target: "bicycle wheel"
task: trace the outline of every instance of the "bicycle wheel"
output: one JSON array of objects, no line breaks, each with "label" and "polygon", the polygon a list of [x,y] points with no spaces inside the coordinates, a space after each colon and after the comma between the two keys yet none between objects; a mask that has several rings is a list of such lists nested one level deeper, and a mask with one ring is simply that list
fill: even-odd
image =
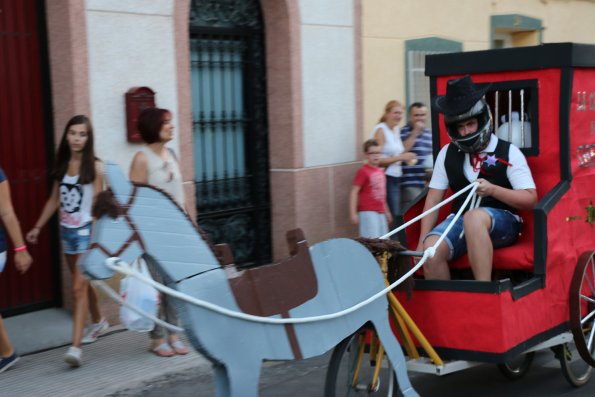
[{"label": "bicycle wheel", "polygon": [[500,364],[498,364],[498,368],[502,374],[506,377],[511,380],[516,380],[522,378],[528,371],[531,365],[535,355],[535,352],[531,352],[529,353],[520,355],[511,361]]},{"label": "bicycle wheel", "polygon": [[[363,330],[350,335],[336,346],[331,357],[327,373],[325,385],[325,397],[362,396],[384,396],[393,397],[398,395],[394,373],[389,361],[386,357],[378,359],[377,350],[378,346],[374,331],[368,330]],[[374,371],[380,366],[376,382],[374,382]]]},{"label": "bicycle wheel", "polygon": [[591,379],[593,368],[583,360],[576,347],[574,341],[572,341],[559,346],[556,352],[560,362],[563,375],[570,384],[575,387],[580,387],[586,384]]}]

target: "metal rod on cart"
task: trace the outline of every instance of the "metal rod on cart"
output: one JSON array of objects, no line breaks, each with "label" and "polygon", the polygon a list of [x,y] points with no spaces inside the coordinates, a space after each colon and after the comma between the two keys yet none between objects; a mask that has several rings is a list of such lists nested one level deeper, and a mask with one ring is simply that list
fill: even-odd
[{"label": "metal rod on cart", "polygon": [[361,334],[363,335],[359,335],[358,339],[358,343],[359,349],[358,347],[357,365],[354,372],[352,380],[352,386],[356,386],[360,371],[361,371],[361,365],[362,361],[361,358],[362,358],[364,354],[365,344],[365,335]]},{"label": "metal rod on cart", "polygon": [[419,359],[420,355],[414,343],[410,333],[403,319],[396,312],[394,309],[389,311],[389,313],[394,322],[396,331],[403,341],[403,346],[405,350],[408,357],[415,359]]},{"label": "metal rod on cart", "polygon": [[422,347],[424,349],[435,365],[440,366],[444,365],[444,363],[437,353],[427,340],[423,334],[402,306],[397,299],[391,292],[387,294],[391,305],[403,319]]},{"label": "metal rod on cart", "polygon": [[521,111],[520,118],[520,123],[521,129],[520,127],[521,139],[521,147],[525,147],[524,123],[524,89],[520,89],[520,113]]},{"label": "metal rod on cart", "polygon": [[496,132],[498,130],[499,122],[499,91],[495,91],[495,126],[494,128]]},{"label": "metal rod on cart", "polygon": [[[369,385],[369,390],[375,390],[379,381],[379,377],[381,366],[382,365],[376,365],[375,368],[372,379]],[[376,362],[376,363],[380,363],[384,354],[384,348],[382,344],[380,344],[375,358]]]},{"label": "metal rod on cart", "polygon": [[[398,313],[396,309],[391,305],[391,310],[389,312],[394,321],[394,324],[397,332],[403,341],[403,347],[405,348],[407,355],[411,358],[415,359],[419,359],[420,355],[414,343],[408,328],[402,317]],[[391,284],[385,274],[385,282],[387,286]],[[393,295],[390,291],[387,295]]]},{"label": "metal rod on cart", "polygon": [[508,141],[512,143],[512,116],[511,118],[512,110],[512,90],[509,90],[508,93]]}]

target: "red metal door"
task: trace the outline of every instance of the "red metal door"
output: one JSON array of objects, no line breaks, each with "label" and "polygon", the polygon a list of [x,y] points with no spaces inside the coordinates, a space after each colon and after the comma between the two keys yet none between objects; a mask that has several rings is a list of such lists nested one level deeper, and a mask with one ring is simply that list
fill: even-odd
[{"label": "red metal door", "polygon": [[[48,87],[47,66],[45,54],[45,34],[43,26],[42,0],[0,0],[0,166],[4,168],[9,179],[14,207],[24,234],[33,226],[48,195],[48,174],[47,153],[52,151],[53,146],[47,118],[49,92],[43,87]],[[40,244],[29,249],[35,261],[26,276],[19,276],[13,266],[12,244],[9,244],[8,259],[4,272],[0,277],[0,311],[5,315],[21,313],[55,305],[59,300],[57,261],[53,260],[48,227],[40,236]]]}]

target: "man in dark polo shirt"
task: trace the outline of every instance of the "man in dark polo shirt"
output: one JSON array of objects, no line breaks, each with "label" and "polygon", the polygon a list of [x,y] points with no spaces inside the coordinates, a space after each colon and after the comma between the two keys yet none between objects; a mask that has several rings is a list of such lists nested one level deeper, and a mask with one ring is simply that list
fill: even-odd
[{"label": "man in dark polo shirt", "polygon": [[426,170],[432,168],[432,138],[431,131],[426,127],[427,109],[426,105],[420,102],[414,102],[409,107],[407,125],[402,128],[400,132],[401,139],[406,151],[410,151],[416,154],[417,160],[414,165],[404,161],[401,166],[402,170],[402,175],[400,179],[401,195],[401,210],[404,211],[412,204],[414,199],[422,192],[426,184]]}]

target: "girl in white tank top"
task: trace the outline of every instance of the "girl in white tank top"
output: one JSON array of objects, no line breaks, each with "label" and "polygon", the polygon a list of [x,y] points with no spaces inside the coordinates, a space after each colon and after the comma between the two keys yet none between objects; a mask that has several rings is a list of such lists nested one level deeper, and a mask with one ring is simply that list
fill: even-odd
[{"label": "girl in white tank top", "polygon": [[[72,345],[64,355],[64,359],[71,367],[79,367],[82,362],[81,344],[95,342],[98,336],[108,328],[108,323],[101,315],[97,293],[80,271],[77,263],[79,258],[87,249],[90,241],[92,221],[91,210],[95,194],[103,189],[103,168],[101,162],[95,157],[93,129],[90,120],[83,114],[71,118],[67,123],[57,151],[55,164],[52,173],[53,180],[52,191],[34,227],[26,235],[27,241],[33,244],[37,242],[41,229],[58,209],[59,211],[62,248],[68,266],[73,278],[72,289],[75,302],[73,306],[73,320]],[[84,327],[88,309],[93,321],[85,331]],[[87,299],[88,307],[78,303],[85,298]]]}]

